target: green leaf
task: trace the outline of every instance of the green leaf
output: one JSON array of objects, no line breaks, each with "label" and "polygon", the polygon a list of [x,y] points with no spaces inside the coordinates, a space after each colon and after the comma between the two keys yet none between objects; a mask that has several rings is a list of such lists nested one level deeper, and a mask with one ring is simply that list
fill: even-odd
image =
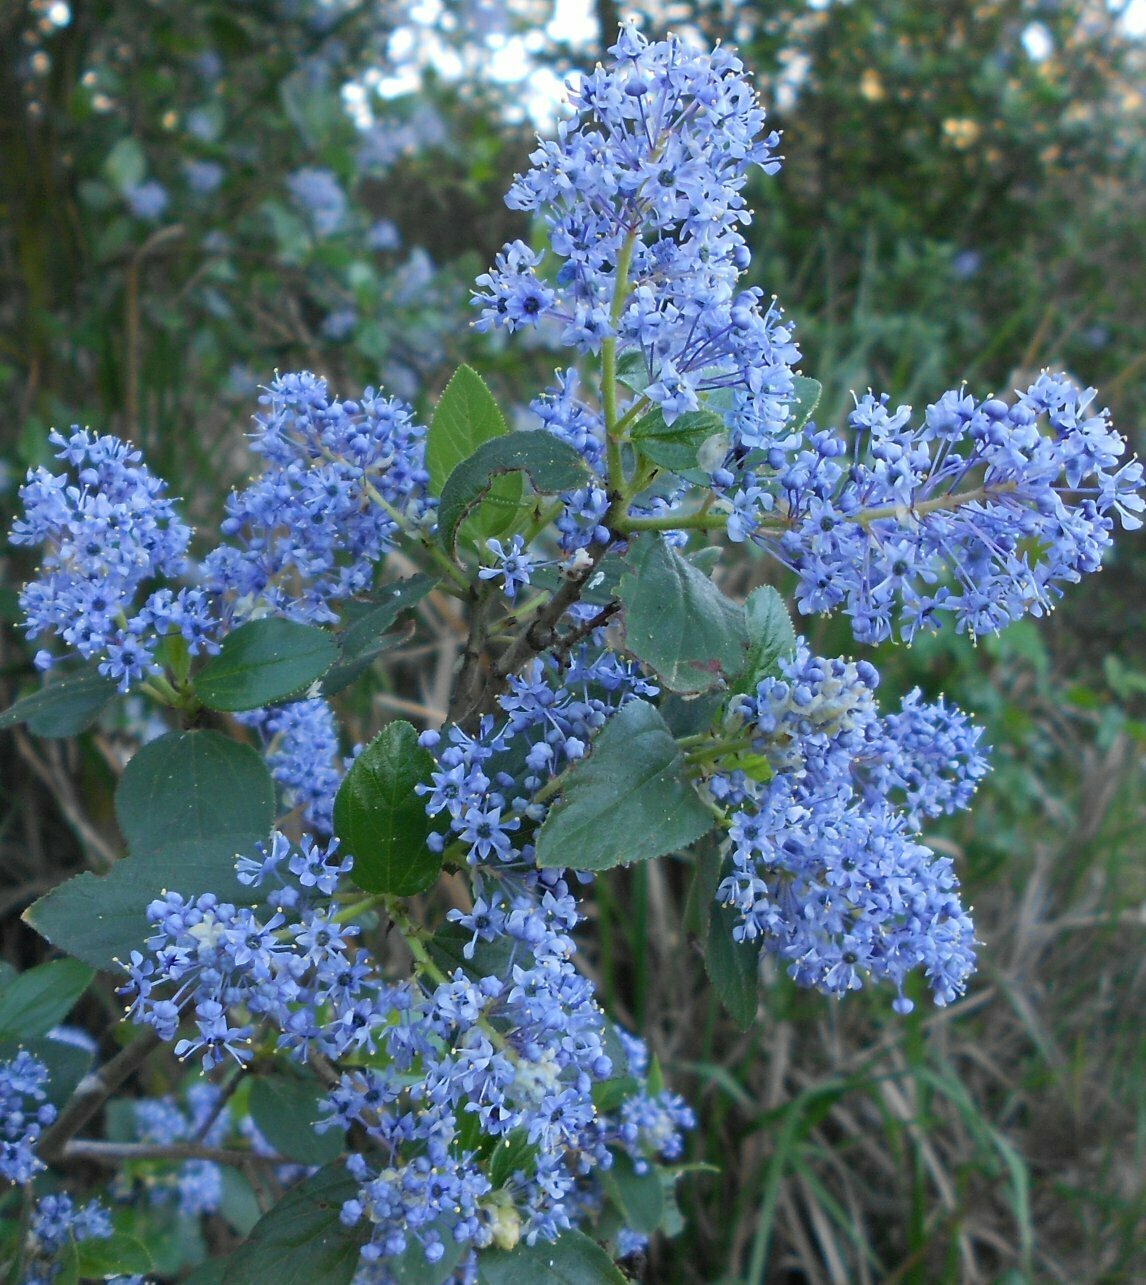
[{"label": "green leaf", "polygon": [[195,679],[195,693],[204,704],[217,710],[238,711],[259,708],[304,691],[338,660],[338,647],[328,631],[275,616],[247,622],[225,637],[220,652],[208,661]]},{"label": "green leaf", "polygon": [[717,845],[711,843],[700,853],[697,870],[697,893],[704,907],[704,955],[706,972],[722,1005],[742,1030],[747,1030],[757,1017],[758,1001],[760,943],[734,940],[731,932],[739,920],[735,911],[715,901],[716,890],[721,880],[723,860]]},{"label": "green leaf", "polygon": [[95,1056],[87,1049],[61,1040],[42,1037],[6,1037],[0,1041],[0,1062],[11,1060],[22,1048],[45,1065],[49,1078],[45,1091],[49,1102],[60,1110],[71,1096],[81,1080],[91,1069]]},{"label": "green leaf", "polygon": [[169,733],[142,747],[128,763],[115,794],[115,810],[130,852],[136,860],[156,855],[182,857],[191,868],[221,856],[230,861],[268,835],[274,820],[274,787],[259,752],[209,729]]},{"label": "green leaf", "polygon": [[490,942],[476,941],[471,957],[466,956],[465,952],[474,935],[455,924],[445,922],[426,943],[433,961],[451,975],[458,967],[476,980],[486,976],[501,976],[509,971],[518,944],[505,935]]},{"label": "green leaf", "polygon": [[140,183],[146,174],[146,159],[140,143],[132,136],[120,138],[111,149],[104,161],[103,172],[106,179],[120,193]]},{"label": "green leaf", "polygon": [[267,1141],[281,1154],[301,1164],[320,1165],[333,1161],[343,1150],[343,1135],[339,1129],[333,1128],[322,1133],[315,1132],[314,1123],[322,1117],[318,1107],[319,1099],[325,1096],[317,1083],[283,1075],[269,1075],[256,1078],[250,1093],[250,1114]]},{"label": "green leaf", "polygon": [[603,870],[619,864],[654,858],[686,847],[711,829],[714,819],[685,775],[683,756],[658,712],[645,701],[633,700],[621,708],[597,735],[589,758],[573,765],[560,802],[552,807],[537,836],[536,858],[540,867]]},{"label": "green leaf", "polygon": [[30,1037],[44,1035],[65,1018],[88,986],[93,976],[92,969],[72,959],[50,961],[22,974],[0,991],[0,1036]]},{"label": "green leaf", "polygon": [[340,650],[339,660],[326,674],[322,683],[323,696],[333,695],[353,681],[390,642],[383,636],[401,614],[417,605],[437,584],[436,578],[418,573],[404,581],[388,586],[381,590],[375,603],[346,626],[337,637]]},{"label": "green leaf", "polygon": [[508,432],[508,427],[497,403],[482,377],[470,367],[462,364],[455,372],[444,389],[434,412],[426,440],[425,464],[430,476],[429,490],[432,495],[440,495],[449,476],[457,466],[467,459],[484,443]]},{"label": "green leaf", "polygon": [[621,580],[618,593],[625,607],[625,633],[627,650],[651,667],[668,690],[683,694],[700,694],[722,685],[726,677],[743,671],[747,650],[744,609],[725,597],[711,581],[654,533],[637,538],[626,557],[627,574]]},{"label": "green leaf", "polygon": [[747,662],[742,672],[731,686],[735,692],[753,692],[763,678],[775,674],[778,660],[793,655],[796,647],[796,637],[791,618],[781,595],[772,586],[761,586],[751,592],[744,604],[746,633],[748,641]]},{"label": "green leaf", "polygon": [[415,791],[415,785],[428,781],[435,765],[432,755],[417,744],[418,734],[410,724],[401,720],[390,723],[356,759],[337,792],[334,808],[334,830],[344,850],[355,857],[351,877],[363,891],[408,896],[431,887],[441,870],[442,856],[429,850],[425,842],[430,829],[423,799]]},{"label": "green leaf", "polygon": [[170,889],[189,895],[216,890],[213,872],[233,877],[233,855],[224,872],[212,865],[189,867],[180,859],[149,861],[130,859],[117,863],[105,877],[85,872],[67,880],[31,905],[21,918],[48,941],[75,958],[97,969],[119,972],[116,960],[128,958],[132,950],[141,950],[151,930],[144,911],[149,903]]},{"label": "green leaf", "polygon": [[49,683],[40,691],[23,698],[0,714],[0,730],[26,721],[33,733],[42,737],[61,738],[76,735],[92,724],[116,693],[116,683],[92,668]]},{"label": "green leaf", "polygon": [[274,787],[259,753],[210,730],[167,734],[143,747],[127,764],[115,796],[115,809],[131,855],[101,878],[86,872],[69,880],[32,905],[23,919],[60,949],[98,969],[113,968],[116,956],[126,956],[150,934],[144,908],[167,889],[191,896],[209,890],[223,897],[250,897],[235,876],[235,858],[268,837],[274,818]]},{"label": "green leaf", "polygon": [[459,529],[463,521],[490,496],[496,479],[501,475],[523,473],[528,476],[534,491],[539,494],[552,495],[583,486],[588,477],[588,469],[583,459],[571,446],[546,431],[517,432],[486,442],[453,470],[443,488],[438,516],[441,541],[451,554],[455,553]]},{"label": "green leaf", "polygon": [[153,1269],[152,1259],[146,1247],[134,1237],[121,1232],[113,1232],[109,1238],[90,1237],[77,1244],[78,1271],[81,1277],[103,1279],[112,1276],[148,1273]]},{"label": "green leaf", "polygon": [[289,1191],[255,1226],[246,1243],[229,1257],[223,1285],[349,1285],[360,1264],[361,1230],[342,1226],[339,1213],[344,1202],[358,1195],[359,1185],[340,1164],[327,1166]]},{"label": "green leaf", "polygon": [[649,1164],[645,1173],[638,1173],[631,1158],[625,1152],[614,1152],[614,1164],[602,1174],[605,1189],[621,1210],[628,1225],[641,1234],[652,1235],[659,1227],[664,1211],[664,1196],[661,1172],[655,1165]]},{"label": "green leaf", "polygon": [[428,1263],[422,1244],[415,1238],[409,1236],[406,1250],[395,1259],[386,1260],[386,1269],[397,1285],[444,1285],[454,1279],[454,1271],[467,1249],[467,1245],[457,1243],[453,1238],[448,1221],[443,1219],[432,1225],[437,1228],[444,1247],[443,1257],[436,1263]]},{"label": "green leaf", "polygon": [[521,1242],[512,1250],[486,1251],[478,1256],[479,1285],[623,1285],[625,1278],[607,1253],[588,1237],[578,1231],[566,1231],[554,1242],[539,1242],[531,1247]]},{"label": "green leaf", "polygon": [[791,416],[785,426],[786,431],[795,432],[803,428],[815,411],[821,399],[823,390],[822,384],[816,379],[800,375],[793,376],[794,391],[793,398],[789,404]]},{"label": "green leaf", "polygon": [[616,1110],[629,1098],[638,1094],[642,1090],[639,1082],[631,1076],[623,1075],[602,1081],[595,1082],[592,1087],[591,1094],[594,1105],[600,1113],[610,1113]]},{"label": "green leaf", "polygon": [[646,358],[643,351],[630,349],[619,356],[616,365],[616,378],[636,393],[642,393],[652,381],[648,371]]},{"label": "green leaf", "polygon": [[537,1146],[529,1141],[527,1132],[523,1129],[516,1129],[499,1141],[490,1156],[489,1178],[492,1185],[496,1190],[512,1179],[517,1170],[532,1173],[538,1151]]},{"label": "green leaf", "polygon": [[248,1236],[261,1217],[261,1211],[258,1199],[250,1182],[246,1176],[231,1166],[221,1166],[222,1178],[222,1195],[218,1212],[239,1236]]},{"label": "green leaf", "polygon": [[707,468],[709,461],[699,459],[704,444],[715,438],[727,442],[727,428],[721,416],[710,411],[699,411],[678,415],[671,425],[666,423],[662,412],[658,407],[634,424],[631,435],[633,442],[648,459],[665,469],[680,474],[700,474],[706,477],[724,458],[726,446],[718,452],[719,458]]}]

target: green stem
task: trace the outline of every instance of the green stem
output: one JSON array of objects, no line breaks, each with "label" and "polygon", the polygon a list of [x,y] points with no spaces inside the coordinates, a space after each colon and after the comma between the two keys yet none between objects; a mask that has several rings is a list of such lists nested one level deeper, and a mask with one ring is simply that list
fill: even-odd
[{"label": "green stem", "polygon": [[727,529],[727,518],[721,515],[696,511],[689,514],[681,515],[673,513],[649,517],[632,517],[625,514],[619,514],[613,525],[617,533],[633,533],[641,531],[664,531],[683,530],[716,531]]},{"label": "green stem", "polygon": [[981,486],[972,491],[944,494],[930,499],[903,505],[889,505],[874,509],[862,510],[851,520],[865,527],[875,522],[889,518],[901,519],[905,515],[923,517],[934,512],[956,509],[970,503],[1013,492],[1018,484],[1006,481],[995,486]]},{"label": "green stem", "polygon": [[688,766],[696,766],[714,761],[726,755],[743,752],[752,748],[752,741],[750,737],[738,737],[713,741],[704,747],[700,747],[685,754],[685,761]]}]

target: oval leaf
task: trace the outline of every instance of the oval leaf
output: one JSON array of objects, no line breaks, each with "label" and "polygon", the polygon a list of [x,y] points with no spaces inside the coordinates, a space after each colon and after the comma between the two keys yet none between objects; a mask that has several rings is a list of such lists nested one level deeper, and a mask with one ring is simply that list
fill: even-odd
[{"label": "oval leaf", "polygon": [[340,1165],[330,1165],[291,1189],[254,1227],[246,1243],[228,1257],[224,1285],[349,1285],[360,1264],[361,1231],[341,1225],[340,1213],[343,1202],[358,1195],[359,1185]]},{"label": "oval leaf", "polygon": [[282,1155],[305,1165],[319,1165],[331,1162],[342,1152],[344,1135],[335,1127],[321,1133],[315,1131],[314,1123],[322,1117],[318,1107],[319,1099],[324,1096],[318,1084],[280,1075],[259,1077],[253,1084],[250,1096],[250,1112],[254,1122],[268,1142]]},{"label": "oval leaf", "polygon": [[[698,411],[679,415],[669,426],[658,407],[634,424],[631,436],[634,443],[648,459],[665,469],[680,474],[696,474],[702,479],[712,470],[702,468],[698,456],[704,444],[714,438],[727,438],[726,425],[721,416],[711,411]],[[724,450],[719,450],[722,459]]]},{"label": "oval leaf", "polygon": [[554,805],[538,833],[535,856],[540,867],[603,870],[620,864],[654,858],[686,847],[711,829],[715,820],[684,773],[684,758],[659,713],[648,703],[636,699],[623,706],[597,735],[589,758],[573,766],[561,801]]},{"label": "oval leaf", "polygon": [[235,877],[235,858],[268,836],[274,819],[274,786],[259,753],[210,730],[168,734],[143,747],[128,763],[115,794],[116,812],[131,854],[102,878],[86,872],[70,879],[33,904],[23,918],[45,938],[74,957],[97,968],[110,969],[149,935],[145,906],[166,889],[192,896],[209,890],[221,896],[249,898],[249,892]]},{"label": "oval leaf", "polygon": [[772,586],[761,586],[751,592],[744,604],[747,639],[747,662],[742,673],[732,685],[734,691],[752,693],[762,679],[776,673],[778,659],[794,654],[797,636],[782,596]]},{"label": "oval leaf", "polygon": [[115,681],[100,674],[93,668],[50,682],[40,691],[23,698],[0,714],[0,730],[25,721],[33,733],[42,737],[61,738],[76,735],[92,724],[116,693],[117,687]]},{"label": "oval leaf", "polygon": [[430,827],[422,797],[415,792],[415,786],[429,780],[435,764],[431,754],[417,744],[417,731],[408,723],[400,720],[390,723],[357,758],[339,788],[334,807],[334,830],[344,850],[355,857],[351,878],[363,891],[408,896],[432,886],[443,865],[441,854],[432,853],[425,844]]},{"label": "oval leaf", "polygon": [[326,630],[279,618],[264,618],[243,624],[224,639],[219,653],[208,661],[195,679],[195,692],[203,703],[216,710],[237,711],[258,708],[304,691],[338,660],[338,649],[331,635]]},{"label": "oval leaf", "polygon": [[614,1152],[613,1165],[603,1173],[603,1181],[606,1189],[621,1212],[627,1225],[639,1233],[650,1236],[659,1228],[664,1212],[664,1186],[659,1168],[649,1163],[644,1173],[638,1173],[632,1159],[624,1152]]},{"label": "oval leaf", "polygon": [[432,495],[440,495],[447,480],[455,468],[474,453],[484,442],[507,433],[508,427],[497,403],[481,376],[469,366],[462,364],[455,372],[445,387],[434,412],[426,439],[425,464],[430,476],[429,490]]},{"label": "oval leaf", "polygon": [[339,660],[323,677],[322,694],[328,696],[336,694],[363,672],[376,656],[404,637],[401,633],[396,636],[385,634],[402,613],[411,609],[435,587],[437,580],[429,575],[418,574],[399,583],[388,586],[379,592],[377,599],[346,625],[338,636]]},{"label": "oval leaf", "polygon": [[442,542],[451,554],[455,552],[459,528],[468,515],[484,501],[500,474],[526,473],[535,493],[553,495],[585,485],[589,471],[583,459],[573,448],[550,433],[541,430],[515,433],[487,442],[456,467],[443,487],[439,512],[439,531]]},{"label": "oval leaf", "polygon": [[92,969],[73,959],[51,961],[27,971],[13,980],[0,991],[0,1036],[31,1037],[44,1035],[66,1018],[93,978]]},{"label": "oval leaf", "polygon": [[698,694],[721,686],[727,676],[742,673],[748,651],[744,609],[724,596],[712,581],[655,534],[635,540],[625,559],[627,573],[622,579],[618,591],[625,608],[625,634],[628,651],[651,666],[667,689],[682,694]]},{"label": "oval leaf", "polygon": [[[116,815],[134,860],[163,856],[185,862],[192,871],[205,863],[214,865],[221,856],[229,864],[269,834],[274,818],[274,786],[259,752],[211,730],[170,733],[144,746],[127,764],[115,794]],[[201,878],[199,890],[223,891]]]}]

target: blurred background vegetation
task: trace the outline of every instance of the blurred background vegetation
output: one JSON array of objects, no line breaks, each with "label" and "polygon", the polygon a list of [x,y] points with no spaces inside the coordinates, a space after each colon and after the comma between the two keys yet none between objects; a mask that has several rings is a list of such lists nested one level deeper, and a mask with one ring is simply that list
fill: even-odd
[{"label": "blurred background vegetation", "polygon": [[[505,239],[530,231],[500,198],[552,114],[563,75],[597,56],[629,8],[536,0],[228,0],[10,0],[0,8],[0,508],[7,523],[24,469],[45,459],[46,428],[82,422],[132,438],[208,531],[247,464],[242,439],[259,387],[275,369],[314,368],[342,391],[380,383],[426,409],[459,359],[476,363],[510,402],[529,403],[559,359],[544,335],[508,346],[471,332],[466,286]],[[876,657],[889,691],[944,690],[985,722],[996,766],[971,815],[929,838],[956,856],[983,942],[981,970],[965,1001],[899,1019],[883,995],[863,993],[839,1005],[771,976],[757,1025],[742,1034],[716,1006],[689,938],[684,869],[664,862],[603,881],[585,959],[615,1010],[643,1032],[701,1118],[691,1158],[716,1164],[682,1184],[683,1233],[652,1248],[644,1279],[689,1282],[1140,1281],[1146,1279],[1146,973],[1143,966],[1146,703],[1146,542],[1125,538],[1109,568],[1046,622],[1026,622],[979,646],[946,634]],[[1146,46],[1116,5],[1076,0],[855,0],[832,3],[649,3],[640,10],[646,32],[693,31],[739,44],[784,140],[785,170],[753,187],[753,281],[781,297],[826,397],[818,418],[843,418],[852,389],[872,388],[920,405],[964,379],[980,394],[1006,391],[1046,364],[1097,385],[1124,433],[1141,446],[1146,385]],[[24,906],[77,867],[100,864],[115,831],[104,800],[127,732],[109,724],[77,744],[6,738],[0,748],[0,956],[19,966],[36,961],[43,944],[18,921]],[[423,636],[347,715],[363,739],[401,702],[432,703]],[[28,648],[7,628],[0,657],[4,703],[33,680]],[[854,651],[839,622],[806,622],[819,650]],[[11,623],[23,564],[8,550],[0,612]],[[783,583],[773,570],[744,554],[729,579]]]}]

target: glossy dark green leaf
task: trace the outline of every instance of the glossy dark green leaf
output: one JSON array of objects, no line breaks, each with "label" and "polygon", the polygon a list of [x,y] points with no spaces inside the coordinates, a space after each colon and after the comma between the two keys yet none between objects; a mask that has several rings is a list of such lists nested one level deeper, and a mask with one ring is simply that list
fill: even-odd
[{"label": "glossy dark green leaf", "polygon": [[244,853],[269,834],[274,815],[274,785],[259,753],[210,729],[167,734],[145,745],[128,763],[115,794],[115,810],[130,852],[135,860],[161,854],[173,858],[182,858],[191,868],[224,854],[232,863],[236,853]]},{"label": "glossy dark green leaf", "polygon": [[589,1237],[577,1231],[566,1231],[554,1242],[539,1242],[532,1247],[521,1242],[512,1250],[484,1251],[478,1257],[479,1285],[601,1285],[624,1285],[625,1279],[609,1255]]},{"label": "glossy dark green leaf", "polygon": [[218,1211],[220,1215],[239,1236],[248,1236],[263,1214],[258,1199],[249,1179],[238,1170],[230,1166],[221,1166],[222,1182],[222,1196]]},{"label": "glossy dark green leaf", "polygon": [[638,1173],[632,1159],[625,1152],[615,1152],[613,1165],[602,1173],[605,1189],[620,1209],[628,1226],[645,1235],[652,1235],[659,1227],[664,1211],[664,1196],[661,1172],[655,1165],[649,1164],[644,1173]]},{"label": "glossy dark green leaf", "polygon": [[67,881],[33,904],[24,914],[25,921],[62,950],[96,968],[114,968],[116,956],[125,958],[147,938],[146,904],[169,889],[189,896],[212,890],[221,897],[250,897],[235,876],[235,854],[247,853],[268,836],[274,819],[274,785],[258,752],[212,731],[169,733],[143,747],[128,763],[115,794],[116,811],[131,855],[102,877],[85,872]]},{"label": "glossy dark green leaf", "polygon": [[415,786],[428,781],[435,763],[431,755],[417,744],[417,731],[408,723],[400,720],[389,724],[357,758],[339,788],[334,807],[334,830],[344,850],[355,858],[351,877],[364,891],[408,896],[432,886],[441,869],[442,857],[430,851],[425,842],[430,829],[423,798],[415,792]]},{"label": "glossy dark green leaf", "polygon": [[626,557],[627,572],[620,582],[619,595],[625,607],[625,642],[628,650],[651,667],[668,690],[683,694],[699,694],[724,685],[726,677],[741,673],[748,653],[744,609],[724,596],[712,581],[655,534],[647,534],[635,540]]},{"label": "glossy dark green leaf", "polygon": [[0,730],[25,721],[34,734],[50,738],[61,738],[76,735],[92,724],[116,693],[116,683],[93,668],[48,683],[43,689],[19,700],[0,715]]},{"label": "glossy dark green leaf", "polygon": [[718,448],[715,462],[702,458],[702,450],[708,442],[727,442],[727,431],[723,418],[711,411],[699,411],[678,415],[671,424],[666,424],[662,411],[658,408],[651,411],[634,425],[631,435],[633,442],[646,457],[660,467],[679,474],[708,474],[722,462],[726,448]]},{"label": "glossy dark green leaf", "polygon": [[290,1190],[255,1226],[245,1244],[228,1257],[224,1285],[327,1285],[349,1285],[359,1265],[363,1230],[342,1226],[339,1213],[344,1202],[358,1195],[359,1185],[340,1164],[327,1166]]},{"label": "glossy dark green leaf", "polygon": [[205,705],[218,710],[235,711],[255,709],[304,692],[338,660],[338,648],[331,634],[323,629],[276,617],[269,617],[247,622],[224,638],[220,652],[207,662],[194,680],[196,694]]},{"label": "glossy dark green leaf", "polygon": [[442,542],[451,554],[455,552],[459,529],[466,518],[485,502],[498,477],[508,474],[526,474],[536,494],[551,495],[583,486],[589,477],[588,469],[582,457],[569,445],[547,431],[516,432],[487,442],[454,469],[443,488],[439,510],[439,531]]},{"label": "glossy dark green leaf", "polygon": [[770,586],[761,586],[751,592],[744,603],[746,635],[748,640],[747,657],[743,671],[732,684],[734,690],[740,692],[753,692],[762,679],[776,673],[778,660],[793,655],[796,645],[796,636],[790,615],[780,594]]},{"label": "glossy dark green leaf", "polygon": [[93,976],[92,969],[74,959],[63,959],[42,964],[18,976],[0,991],[0,1037],[30,1037],[43,1035],[64,1020],[88,986]]},{"label": "glossy dark green leaf", "polygon": [[356,678],[376,656],[401,639],[401,635],[391,639],[385,634],[403,612],[413,609],[437,584],[436,578],[419,573],[404,581],[384,587],[378,594],[374,604],[358,615],[338,634],[339,660],[324,676],[322,684],[323,696],[336,694]]},{"label": "glossy dark green leaf", "polygon": [[250,1115],[266,1140],[281,1154],[301,1164],[320,1165],[331,1162],[341,1153],[343,1146],[343,1132],[335,1127],[319,1134],[314,1127],[316,1121],[326,1117],[319,1111],[318,1102],[325,1096],[318,1083],[284,1075],[266,1075],[256,1079],[250,1092]]},{"label": "glossy dark green leaf", "polygon": [[481,376],[468,365],[460,365],[445,387],[434,412],[426,439],[425,462],[430,476],[429,490],[432,495],[440,495],[448,478],[457,466],[467,459],[484,443],[508,432],[508,427],[497,403]]},{"label": "glossy dark green leaf", "polygon": [[696,892],[702,903],[701,911],[706,972],[722,1005],[742,1030],[748,1029],[755,1020],[758,1004],[760,946],[758,942],[737,942],[731,934],[739,918],[735,911],[714,900],[722,875],[722,857],[716,846],[706,844],[698,859]]},{"label": "glossy dark green leaf", "polygon": [[233,854],[224,862],[188,865],[182,859],[126,860],[117,863],[107,875],[97,876],[87,871],[68,879],[36,902],[23,913],[23,920],[59,949],[95,968],[120,973],[116,959],[128,959],[132,950],[141,950],[151,930],[145,915],[146,905],[170,889],[188,896],[228,886],[236,896],[242,889],[233,879]]},{"label": "glossy dark green leaf", "polygon": [[656,709],[642,700],[628,702],[613,716],[594,740],[589,758],[573,766],[560,801],[552,807],[537,837],[536,860],[541,867],[601,870],[621,864],[654,858],[686,847],[712,828],[714,819],[685,774],[683,756]]}]

